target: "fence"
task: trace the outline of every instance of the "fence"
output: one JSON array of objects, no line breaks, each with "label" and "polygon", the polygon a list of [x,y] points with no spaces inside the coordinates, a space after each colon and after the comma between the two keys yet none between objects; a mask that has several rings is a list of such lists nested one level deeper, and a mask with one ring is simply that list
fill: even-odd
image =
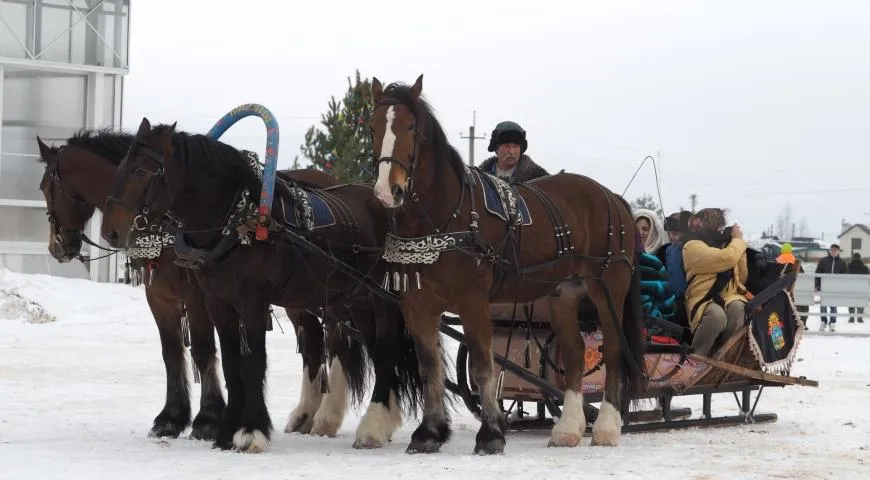
[{"label": "fence", "polygon": [[[839,307],[836,314],[826,312],[825,316],[848,317],[857,315],[848,313],[848,307],[867,307],[870,302],[870,275],[830,274],[800,273],[797,277],[794,292],[794,301],[796,305],[809,306],[817,305],[829,307]],[[821,291],[815,292],[815,278],[821,278]],[[870,317],[870,311],[866,314]]]}]

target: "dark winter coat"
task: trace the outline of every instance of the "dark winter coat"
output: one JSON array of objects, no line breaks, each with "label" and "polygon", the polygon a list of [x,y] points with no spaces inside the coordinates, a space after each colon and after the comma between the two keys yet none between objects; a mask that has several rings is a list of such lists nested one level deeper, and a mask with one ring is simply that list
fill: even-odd
[{"label": "dark winter coat", "polygon": [[[511,183],[519,183],[529,181],[543,176],[550,175],[547,171],[535,163],[528,155],[522,154],[519,159],[511,179]],[[497,156],[492,156],[480,164],[479,168],[487,173],[496,174]]]},{"label": "dark winter coat", "polygon": [[[822,274],[847,274],[847,264],[839,255],[835,258],[829,254],[819,261],[816,268],[815,273]],[[815,290],[821,290],[821,278],[815,278]]]},{"label": "dark winter coat", "polygon": [[847,265],[847,269],[846,274],[870,274],[870,268],[866,265],[859,259],[857,260],[853,260]]}]

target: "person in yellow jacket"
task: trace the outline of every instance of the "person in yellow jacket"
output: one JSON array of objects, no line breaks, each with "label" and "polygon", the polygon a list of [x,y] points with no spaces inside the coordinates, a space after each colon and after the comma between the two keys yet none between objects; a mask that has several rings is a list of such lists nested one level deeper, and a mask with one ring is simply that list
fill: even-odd
[{"label": "person in yellow jacket", "polygon": [[739,225],[735,224],[726,230],[724,211],[710,208],[697,212],[690,221],[690,230],[683,247],[683,260],[688,284],[686,294],[686,306],[690,327],[693,333],[693,347],[696,354],[709,356],[715,344],[726,341],[745,324],[745,307],[747,300],[745,283],[748,277],[746,254],[747,245]]}]

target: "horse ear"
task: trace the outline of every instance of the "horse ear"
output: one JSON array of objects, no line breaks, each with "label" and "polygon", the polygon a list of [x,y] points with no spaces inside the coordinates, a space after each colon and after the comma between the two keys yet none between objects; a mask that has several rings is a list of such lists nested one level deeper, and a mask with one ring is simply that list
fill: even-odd
[{"label": "horse ear", "polygon": [[143,136],[148,134],[151,130],[151,125],[147,117],[143,117],[143,118],[138,129],[137,136]]},{"label": "horse ear", "polygon": [[36,138],[37,141],[41,159],[46,163],[54,157],[54,153],[50,147],[43,142],[38,135]]},{"label": "horse ear", "polygon": [[169,145],[176,131],[177,121],[176,121],[162,132],[160,137],[160,141],[161,141],[163,145]]},{"label": "horse ear", "polygon": [[421,74],[417,79],[411,88],[411,92],[414,96],[415,98],[419,98],[422,92],[423,85],[422,84],[423,78],[423,74]]},{"label": "horse ear", "polygon": [[382,84],[376,77],[372,77],[371,88],[372,98],[374,103],[378,103],[382,99],[383,93]]}]

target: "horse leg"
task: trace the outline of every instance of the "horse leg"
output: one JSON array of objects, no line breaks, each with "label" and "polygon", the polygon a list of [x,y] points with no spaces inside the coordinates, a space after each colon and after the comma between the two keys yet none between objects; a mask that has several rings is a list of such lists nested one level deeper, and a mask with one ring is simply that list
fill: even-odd
[{"label": "horse leg", "polygon": [[328,355],[328,376],[327,389],[314,416],[311,434],[321,436],[335,437],[344,419],[348,408],[350,395],[348,378],[351,374],[349,369],[354,369],[347,337],[341,333],[342,314],[335,308],[326,308],[324,315],[328,317],[324,323]]},{"label": "horse leg", "polygon": [[146,287],[146,299],[151,310],[158,328],[166,374],[166,395],[165,406],[153,421],[153,425],[147,437],[164,437],[177,438],[190,422],[191,409],[189,395],[189,380],[186,374],[187,360],[180,330],[181,306],[178,300],[166,291],[167,287],[166,283],[159,281]]},{"label": "horse leg", "polygon": [[[603,339],[602,345],[605,371],[605,387],[598,416],[593,426],[592,439],[591,444],[617,446],[620,438],[623,422],[621,414],[622,397],[624,393],[622,387],[622,358],[623,352],[620,331],[624,331],[623,324],[624,300],[629,290],[613,282],[608,282],[606,290],[597,280],[589,280],[587,284],[588,291],[599,315]],[[607,283],[607,275],[611,270],[605,270],[602,277]],[[608,295],[612,301],[608,303]]]},{"label": "horse leg", "polygon": [[491,321],[488,297],[478,294],[488,290],[479,289],[461,302],[459,314],[469,350],[471,373],[479,389],[481,408],[481,426],[476,436],[475,454],[491,454],[502,453],[506,444],[504,433],[507,428],[507,423],[497,398],[497,383],[493,366],[492,341],[493,329]]},{"label": "horse leg", "polygon": [[[394,305],[372,296],[371,302],[374,307],[374,317],[370,314],[372,310],[368,309],[370,322],[375,324],[375,340],[371,343],[373,352],[372,356],[375,370],[375,382],[369,406],[358,427],[353,448],[380,448],[390,442],[393,434],[402,425],[402,413],[399,401],[400,375],[410,386],[406,390],[419,385],[414,381],[414,373],[409,366],[416,370],[416,362],[409,362],[411,356],[407,355],[414,342],[404,336],[404,322],[400,315],[401,311]],[[409,391],[405,393],[413,399],[416,392]],[[360,319],[357,324],[363,323]]]},{"label": "horse leg", "polygon": [[268,324],[270,303],[264,292],[254,291],[242,293],[240,321],[238,327],[239,347],[238,372],[244,393],[241,420],[239,427],[233,435],[233,444],[236,449],[250,453],[262,453],[268,448],[272,430],[272,424],[264,396],[267,365],[266,338],[266,329]]},{"label": "horse leg", "polygon": [[235,308],[230,304],[212,295],[206,294],[205,299],[208,313],[217,331],[220,343],[222,368],[227,389],[227,403],[216,436],[213,446],[224,450],[233,449],[233,436],[241,423],[242,413],[245,403],[244,386],[241,379],[239,366],[240,358],[240,341],[238,321],[239,316]]},{"label": "horse leg", "polygon": [[582,389],[582,381],[585,363],[585,346],[581,333],[577,315],[580,303],[586,292],[580,280],[562,283],[548,298],[552,328],[559,346],[562,362],[566,367],[566,385],[561,418],[552,430],[548,445],[552,447],[575,447],[579,444],[585,432],[586,420],[583,408],[584,404]]},{"label": "horse leg", "polygon": [[444,373],[440,347],[438,326],[443,308],[426,309],[413,304],[419,299],[416,292],[409,292],[402,306],[402,311],[408,331],[414,340],[419,371],[420,380],[423,385],[424,413],[421,423],[413,434],[405,453],[436,453],[441,445],[447,442],[451,435],[450,420],[445,407],[444,388]]},{"label": "horse leg", "polygon": [[295,432],[306,434],[312,430],[314,418],[323,396],[320,385],[322,372],[324,347],[323,338],[323,330],[317,317],[308,311],[303,310],[291,312],[287,310],[288,317],[291,321],[296,332],[297,342],[303,362],[302,384],[299,402],[289,415],[284,431],[288,433]]},{"label": "horse leg", "polygon": [[218,363],[216,353],[215,330],[205,305],[204,295],[194,280],[185,299],[191,339],[191,355],[194,363],[200,374],[201,381],[200,409],[193,421],[190,438],[198,440],[214,440],[226,405],[223,395],[218,370]]}]

